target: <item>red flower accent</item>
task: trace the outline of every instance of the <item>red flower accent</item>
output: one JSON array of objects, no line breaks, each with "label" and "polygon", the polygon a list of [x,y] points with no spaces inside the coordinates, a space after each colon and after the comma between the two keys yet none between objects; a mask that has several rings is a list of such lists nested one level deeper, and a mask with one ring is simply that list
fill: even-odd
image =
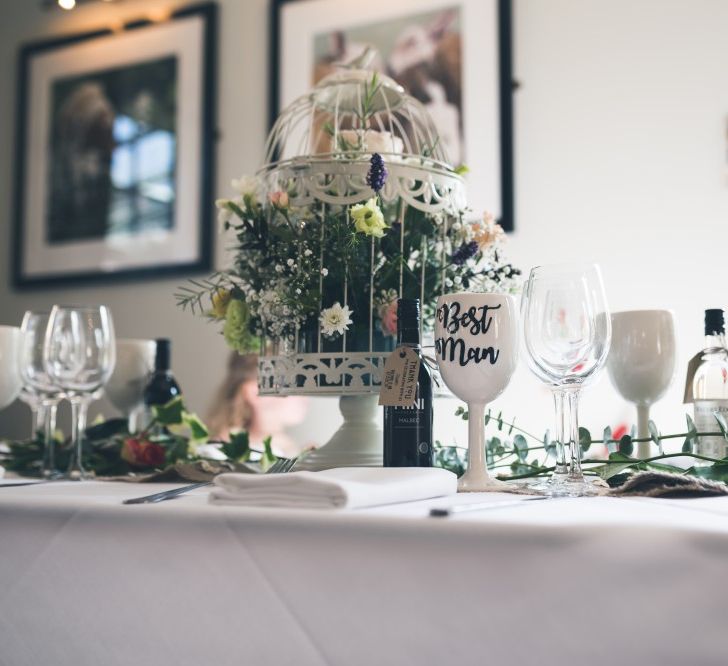
[{"label": "red flower accent", "polygon": [[573,372],[578,372],[582,370],[585,366],[584,367],[584,363],[580,363],[576,365],[570,370]]},{"label": "red flower accent", "polygon": [[131,438],[127,438],[122,445],[121,454],[121,458],[133,466],[142,467],[159,467],[164,465],[166,458],[164,446],[143,439]]},{"label": "red flower accent", "polygon": [[618,424],[612,431],[612,438],[618,442],[623,436],[628,434],[629,430],[626,424]]}]

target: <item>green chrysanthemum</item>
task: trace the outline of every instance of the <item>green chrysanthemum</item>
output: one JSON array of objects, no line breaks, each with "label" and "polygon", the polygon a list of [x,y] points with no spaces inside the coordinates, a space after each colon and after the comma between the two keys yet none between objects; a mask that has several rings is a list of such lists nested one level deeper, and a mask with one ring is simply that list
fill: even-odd
[{"label": "green chrysanthemum", "polygon": [[229,302],[227,307],[223,332],[224,337],[227,344],[230,348],[236,350],[241,353],[249,353],[257,350],[257,338],[251,334],[249,327],[250,313],[247,305],[243,300],[234,299]]}]

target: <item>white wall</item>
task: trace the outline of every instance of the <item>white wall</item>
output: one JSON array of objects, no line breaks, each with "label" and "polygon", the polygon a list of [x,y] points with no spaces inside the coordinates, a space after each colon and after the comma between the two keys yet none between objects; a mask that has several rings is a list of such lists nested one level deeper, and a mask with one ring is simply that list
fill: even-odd
[{"label": "white wall", "polygon": [[[577,259],[601,263],[612,309],[668,307],[677,315],[680,350],[679,370],[702,342],[702,308],[727,306],[724,258],[728,237],[728,182],[726,178],[726,118],[728,114],[728,39],[728,4],[720,0],[514,0],[515,75],[522,85],[515,98],[517,231],[510,246],[511,257],[526,270],[535,264]],[[113,17],[131,18],[183,2],[148,0],[86,6],[69,13],[41,11],[36,2],[1,1],[0,39],[0,145],[5,146],[0,159],[0,323],[16,325],[25,309],[63,301],[105,302],[112,306],[120,337],[172,336],[176,368],[191,404],[202,412],[222,373],[226,351],[214,328],[177,310],[171,294],[182,279],[106,287],[14,293],[7,286],[13,156],[16,49],[23,41],[103,26]],[[219,79],[219,129],[217,192],[225,195],[230,177],[254,170],[260,158],[267,122],[267,0],[224,0],[220,2]],[[550,423],[550,400],[523,366],[498,406],[540,434]],[[584,398],[583,421],[596,430],[632,416],[605,379]],[[663,431],[682,426],[681,376],[654,414]],[[315,405],[310,427],[325,432],[330,401]],[[0,413],[0,433],[17,430],[20,407]],[[451,431],[451,404],[440,405],[439,437]],[[463,442],[466,432],[458,423],[455,436]]]}]

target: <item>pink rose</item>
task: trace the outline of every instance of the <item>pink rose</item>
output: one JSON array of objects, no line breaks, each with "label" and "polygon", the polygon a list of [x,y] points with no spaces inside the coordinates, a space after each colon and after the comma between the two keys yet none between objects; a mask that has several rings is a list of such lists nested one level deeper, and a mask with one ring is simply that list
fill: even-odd
[{"label": "pink rose", "polygon": [[289,204],[289,199],[288,194],[284,191],[277,191],[269,194],[269,200],[272,205],[277,208],[284,209],[288,208]]},{"label": "pink rose", "polygon": [[166,458],[165,450],[163,446],[159,444],[151,442],[147,440],[130,437],[124,440],[121,451],[121,458],[133,466],[140,467],[159,467],[164,465]]},{"label": "pink rose", "polygon": [[397,300],[394,300],[388,304],[384,305],[380,309],[381,326],[382,330],[385,335],[396,336],[397,332]]}]

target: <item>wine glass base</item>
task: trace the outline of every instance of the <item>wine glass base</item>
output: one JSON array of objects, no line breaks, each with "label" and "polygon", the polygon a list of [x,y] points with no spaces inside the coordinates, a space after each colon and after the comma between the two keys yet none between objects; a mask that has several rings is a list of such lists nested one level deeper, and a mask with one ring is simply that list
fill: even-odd
[{"label": "wine glass base", "polygon": [[469,492],[493,492],[502,491],[508,488],[508,483],[493,478],[485,471],[467,470],[458,480],[458,493]]}]

